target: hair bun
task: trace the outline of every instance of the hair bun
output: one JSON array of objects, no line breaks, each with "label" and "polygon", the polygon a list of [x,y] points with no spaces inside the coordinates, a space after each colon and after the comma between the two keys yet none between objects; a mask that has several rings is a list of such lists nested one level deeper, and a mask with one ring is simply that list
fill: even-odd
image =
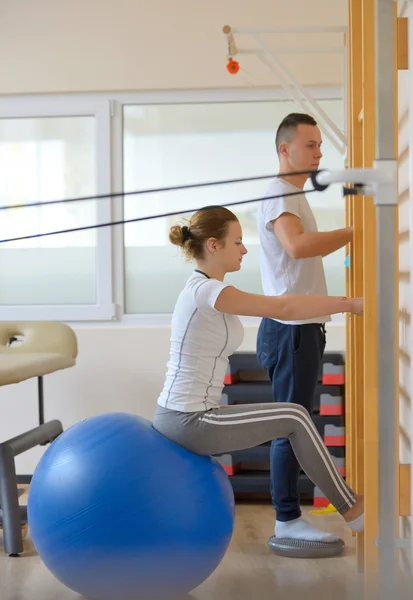
[{"label": "hair bun", "polygon": [[182,247],[184,246],[183,237],[183,233],[182,229],[180,225],[174,225],[170,228],[169,237],[170,241],[175,245]]}]

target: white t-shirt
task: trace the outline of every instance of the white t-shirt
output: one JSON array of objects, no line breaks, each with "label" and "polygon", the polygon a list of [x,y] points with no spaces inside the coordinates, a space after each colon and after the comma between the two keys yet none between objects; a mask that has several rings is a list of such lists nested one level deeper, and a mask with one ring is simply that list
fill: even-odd
[{"label": "white t-shirt", "polygon": [[221,398],[229,356],[235,352],[244,339],[244,329],[238,316],[220,312],[213,307],[220,292],[230,284],[210,278],[196,269],[189,278],[176,303],[172,319],[170,356],[164,387],[158,399],[158,405],[183,412],[203,411],[219,406]]},{"label": "white t-shirt", "polygon": [[[274,232],[272,221],[279,217],[282,213],[288,212],[300,218],[304,231],[311,232],[318,231],[316,222],[313,213],[303,190],[284,180],[275,177],[268,186],[264,198],[281,195],[278,199],[263,200],[259,203],[257,216],[260,245],[260,259],[262,287],[265,295],[303,294],[320,295],[327,295],[327,287],[323,264],[321,256],[308,258],[296,259],[290,257]],[[320,323],[331,321],[331,314],[314,319],[295,321],[279,321],[287,324]],[[298,195],[290,196],[281,196],[292,192],[302,192]]]}]

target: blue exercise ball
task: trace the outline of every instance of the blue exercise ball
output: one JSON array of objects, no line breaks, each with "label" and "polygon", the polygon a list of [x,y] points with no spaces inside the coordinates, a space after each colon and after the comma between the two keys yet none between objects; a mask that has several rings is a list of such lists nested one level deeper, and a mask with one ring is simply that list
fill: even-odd
[{"label": "blue exercise ball", "polygon": [[194,454],[175,444],[157,432],[149,421],[132,414],[109,413],[87,419],[67,429],[46,450],[33,475],[28,498],[28,520],[32,539],[39,556],[53,575],[69,588],[89,598],[99,600],[135,600],[187,594],[207,579],[220,563],[231,541],[234,522],[234,494],[228,477],[219,463],[213,458]]}]

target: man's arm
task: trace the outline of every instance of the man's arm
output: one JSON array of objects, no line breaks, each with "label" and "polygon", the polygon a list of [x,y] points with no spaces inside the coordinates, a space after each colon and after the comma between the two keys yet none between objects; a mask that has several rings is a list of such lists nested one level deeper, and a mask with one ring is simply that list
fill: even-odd
[{"label": "man's arm", "polygon": [[326,232],[304,232],[301,221],[298,217],[290,213],[286,212],[273,221],[274,232],[289,255],[295,259],[319,256],[325,256],[341,248],[351,242],[353,237],[353,231],[352,227],[345,228]]}]

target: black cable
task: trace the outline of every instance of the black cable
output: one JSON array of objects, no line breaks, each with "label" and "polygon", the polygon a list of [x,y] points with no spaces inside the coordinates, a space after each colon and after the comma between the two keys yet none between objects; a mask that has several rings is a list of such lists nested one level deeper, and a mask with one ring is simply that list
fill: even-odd
[{"label": "black cable", "polygon": [[104,199],[115,197],[172,191],[226,184],[239,183],[258,180],[296,175],[310,174],[314,187],[316,187],[316,178],[317,170],[309,170],[307,171],[294,172],[251,177],[200,183],[149,189],[126,192],[110,193],[91,196],[45,201],[43,202],[39,201],[28,203],[8,206],[4,205],[0,205],[0,210],[8,210],[20,208],[26,208],[51,205],[55,204]]},{"label": "black cable", "polygon": [[[198,211],[199,207],[197,208],[171,212],[132,219],[87,226],[76,228],[37,234],[2,240],[0,240],[0,244],[34,238],[74,232],[103,227],[119,225],[148,220],[157,218],[161,218]],[[319,191],[315,189],[311,189],[305,191],[301,190],[296,192],[262,198],[258,198],[234,202],[221,205],[219,206],[231,206],[263,201],[285,197],[311,193],[312,192]]]}]

